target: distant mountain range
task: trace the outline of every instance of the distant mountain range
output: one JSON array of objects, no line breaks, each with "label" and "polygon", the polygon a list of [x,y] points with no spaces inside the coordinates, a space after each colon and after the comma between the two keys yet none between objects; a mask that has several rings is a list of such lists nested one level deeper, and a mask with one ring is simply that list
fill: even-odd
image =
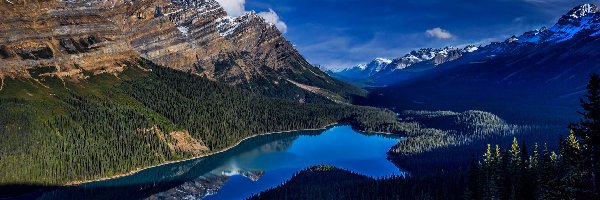
[{"label": "distant mountain range", "polygon": [[464,54],[476,51],[479,48],[473,45],[470,45],[464,48],[446,47],[438,49],[430,48],[425,48],[413,51],[401,57],[392,60],[383,58],[377,58],[367,64],[362,64],[339,71],[326,70],[324,71],[334,77],[351,83],[363,86],[368,85],[377,85],[384,80],[390,79],[395,80],[401,79],[401,77],[410,77],[411,74],[429,70],[447,62],[453,61],[463,56]]},{"label": "distant mountain range", "polygon": [[[502,42],[495,42],[472,51],[456,50],[452,53],[447,53],[445,59],[431,59],[414,63],[409,66],[390,72],[383,70],[369,77],[374,85],[388,85],[388,87],[373,90],[372,97],[369,101],[386,106],[409,108],[443,109],[448,107],[468,109],[478,109],[504,111],[510,110],[514,114],[523,111],[528,111],[523,113],[548,112],[563,116],[576,113],[571,110],[560,113],[557,108],[572,108],[578,104],[578,98],[584,93],[589,73],[600,71],[600,14],[596,5],[586,4],[573,9],[559,19],[554,26],[527,32],[519,36],[513,36]],[[407,69],[419,66],[430,66],[419,72],[408,72]],[[394,62],[383,69],[395,68]],[[551,109],[541,108],[550,105]],[[540,108],[533,111],[532,107]]]},{"label": "distant mountain range", "polygon": [[[600,36],[600,19],[597,6],[590,4],[584,4],[573,9],[565,15],[553,26],[549,28],[545,27],[527,32],[519,36],[513,36],[502,42],[494,42],[485,46],[478,46],[470,45],[464,48],[446,47],[439,49],[428,48],[410,52],[404,56],[395,59],[391,62],[383,63],[379,66],[371,68],[371,64],[365,65],[360,65],[336,72],[328,71],[329,74],[339,79],[354,83],[358,80],[361,86],[380,86],[391,85],[417,79],[429,73],[429,70],[447,68],[447,66],[454,66],[467,63],[487,62],[497,57],[511,57],[525,59],[529,58],[531,54],[558,47],[562,45],[586,41],[591,42]],[[584,54],[583,49],[569,49],[565,51],[561,58],[573,56],[576,50]],[[378,58],[370,63],[375,63],[383,59]],[[523,51],[529,51],[530,55],[525,56]],[[592,46],[586,45],[586,47],[592,48]],[[591,58],[587,57],[581,61]]]},{"label": "distant mountain range", "polygon": [[343,80],[350,81],[363,79],[368,78],[374,75],[382,70],[394,61],[388,59],[382,58],[377,58],[367,64],[361,64],[350,68],[344,69],[340,71],[334,71],[321,67],[327,73],[332,76]]}]

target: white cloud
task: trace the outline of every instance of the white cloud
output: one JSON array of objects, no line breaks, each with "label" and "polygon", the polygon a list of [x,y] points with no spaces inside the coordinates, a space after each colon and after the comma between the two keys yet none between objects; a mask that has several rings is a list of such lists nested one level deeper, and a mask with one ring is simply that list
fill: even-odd
[{"label": "white cloud", "polygon": [[228,15],[237,17],[242,15],[245,14],[245,0],[216,0],[224,9],[227,13]]},{"label": "white cloud", "polygon": [[454,34],[453,36],[450,32],[439,27],[431,29],[427,30],[426,30],[425,34],[429,37],[431,37],[439,39],[449,39],[454,38]]},{"label": "white cloud", "polygon": [[285,22],[282,21],[276,12],[271,9],[270,8],[268,12],[261,12],[257,14],[260,16],[268,22],[274,24],[282,33],[286,33],[288,28]]},{"label": "white cloud", "polygon": [[[224,9],[230,17],[231,16],[236,17],[244,15],[247,12],[245,6],[245,0],[216,0]],[[286,33],[288,29],[287,24],[281,20],[279,16],[276,12],[269,8],[269,11],[261,12],[257,14],[266,20],[266,21],[271,23],[275,25],[282,33]]]}]

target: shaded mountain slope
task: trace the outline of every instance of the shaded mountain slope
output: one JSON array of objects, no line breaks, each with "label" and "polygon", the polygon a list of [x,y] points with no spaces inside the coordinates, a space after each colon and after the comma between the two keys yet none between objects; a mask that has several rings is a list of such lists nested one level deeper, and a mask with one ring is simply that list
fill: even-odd
[{"label": "shaded mountain slope", "polygon": [[[493,43],[454,61],[442,65],[435,69],[421,74],[415,78],[386,88],[375,89],[370,100],[385,106],[416,109],[456,109],[460,110],[477,109],[487,110],[505,117],[524,117],[528,114],[533,114],[543,118],[562,118],[564,124],[566,119],[574,119],[578,98],[584,91],[589,73],[600,71],[600,33],[600,15],[594,5],[582,5],[563,16],[555,26],[512,37],[504,42]],[[588,6],[592,8],[589,12],[581,12]]]}]

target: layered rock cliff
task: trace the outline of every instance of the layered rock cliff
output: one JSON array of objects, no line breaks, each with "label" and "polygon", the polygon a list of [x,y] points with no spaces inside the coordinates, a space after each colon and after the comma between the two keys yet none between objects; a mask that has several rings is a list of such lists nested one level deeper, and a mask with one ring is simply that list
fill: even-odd
[{"label": "layered rock cliff", "polygon": [[89,71],[96,73],[115,72],[120,71],[122,63],[140,57],[148,59],[158,64],[184,71],[270,96],[284,97],[300,101],[314,100],[320,98],[341,101],[361,91],[333,79],[308,63],[274,26],[254,13],[250,13],[236,18],[230,17],[215,0],[134,1],[124,0],[105,1],[101,0],[67,1],[53,0],[37,0],[33,1],[17,0],[1,0],[0,5],[0,12],[3,16],[0,20],[0,74],[11,76],[27,75],[26,69],[41,66],[56,66],[58,71],[52,74],[63,77],[78,78],[85,78],[82,72]]}]

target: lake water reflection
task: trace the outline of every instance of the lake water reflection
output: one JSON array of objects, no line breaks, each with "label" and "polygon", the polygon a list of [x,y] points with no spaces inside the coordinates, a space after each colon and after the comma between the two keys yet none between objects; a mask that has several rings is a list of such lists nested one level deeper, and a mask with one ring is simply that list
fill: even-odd
[{"label": "lake water reflection", "polygon": [[40,197],[44,199],[82,198],[105,199],[202,199],[243,199],[261,191],[279,185],[287,180],[295,173],[310,166],[322,164],[335,166],[373,177],[380,177],[392,175],[402,175],[403,172],[387,160],[386,152],[401,138],[379,135],[366,135],[356,132],[349,126],[335,126],[325,130],[315,131],[302,131],[261,136],[249,139],[229,150],[218,154],[188,161],[166,165],[145,170],[135,174],[117,179],[85,184],[44,193]]}]

